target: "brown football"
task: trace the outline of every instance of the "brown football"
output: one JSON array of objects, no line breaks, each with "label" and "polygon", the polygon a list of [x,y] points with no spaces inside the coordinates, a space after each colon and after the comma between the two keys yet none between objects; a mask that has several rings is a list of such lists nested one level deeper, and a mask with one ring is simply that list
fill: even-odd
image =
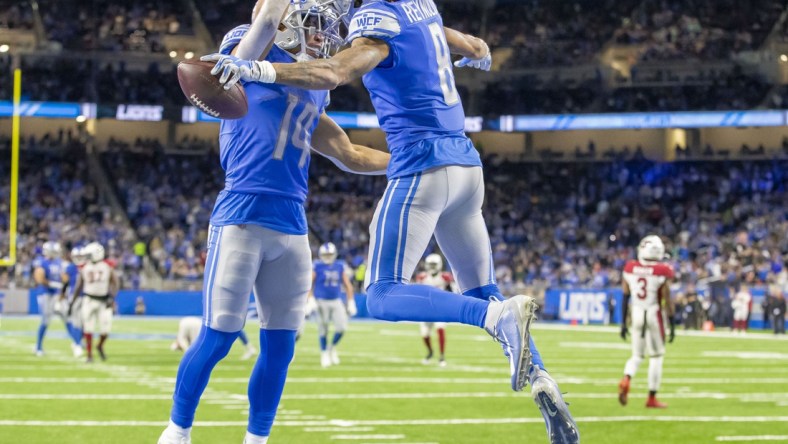
[{"label": "brown football", "polygon": [[242,86],[238,82],[229,89],[225,90],[218,77],[210,74],[215,63],[196,60],[179,62],[177,69],[179,84],[186,98],[196,107],[210,116],[221,119],[237,119],[245,116],[248,111],[247,97]]}]

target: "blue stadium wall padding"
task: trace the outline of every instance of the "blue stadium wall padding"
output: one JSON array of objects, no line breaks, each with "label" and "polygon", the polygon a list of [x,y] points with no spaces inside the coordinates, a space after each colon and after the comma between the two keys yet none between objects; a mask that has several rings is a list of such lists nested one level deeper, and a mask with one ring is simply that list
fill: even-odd
[{"label": "blue stadium wall padding", "polygon": [[[622,299],[622,290],[618,288],[596,289],[570,288],[563,288],[555,289],[551,288],[545,291],[545,303],[539,318],[546,320],[557,320],[565,322],[575,322],[583,324],[589,323],[594,324],[607,323],[611,322],[616,323],[620,322],[620,310]],[[615,308],[611,320],[609,306],[611,300],[615,300]]]}]

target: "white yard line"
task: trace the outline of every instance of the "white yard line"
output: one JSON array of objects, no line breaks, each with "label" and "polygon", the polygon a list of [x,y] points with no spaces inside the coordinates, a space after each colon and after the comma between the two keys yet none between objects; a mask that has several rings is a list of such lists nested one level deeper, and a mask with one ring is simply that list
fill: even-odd
[{"label": "white yard line", "polygon": [[752,436],[718,436],[714,439],[717,441],[734,442],[738,441],[741,442],[764,441],[788,441],[788,435],[756,435]]},{"label": "white yard line", "polygon": [[393,440],[400,440],[404,439],[407,435],[401,434],[386,435],[384,434],[365,434],[361,435],[349,434],[344,434],[340,435],[334,435],[330,436],[331,440]]},{"label": "white yard line", "polygon": [[[436,426],[459,425],[529,424],[534,423],[540,424],[544,422],[542,418],[459,418],[437,419],[395,420],[343,420],[337,419],[318,421],[306,421],[298,420],[276,421],[276,426],[283,427],[320,427],[335,426],[339,427],[378,426]],[[766,423],[774,422],[778,423],[788,421],[788,416],[635,416],[622,416],[604,417],[593,416],[575,418],[581,423],[656,422],[685,423],[751,423],[755,422]],[[0,420],[0,427],[20,426],[45,427],[162,427],[167,426],[167,421],[54,421],[29,420]],[[239,427],[248,425],[246,421],[196,421],[194,427]]]},{"label": "white yard line", "polygon": [[[290,394],[283,395],[282,400],[350,400],[403,399],[502,398],[521,398],[522,394],[510,392],[440,392],[436,393],[368,393],[346,394]],[[109,401],[120,400],[151,400],[172,401],[172,395],[146,394],[0,394],[0,400],[105,400]],[[749,402],[780,402],[788,397],[788,393],[733,393],[711,392],[683,392],[677,393],[661,392],[659,397],[667,399],[707,399],[724,400],[733,399]],[[233,399],[213,394],[202,398],[202,403],[223,406],[230,409],[235,409],[248,406],[246,395],[232,395]],[[564,396],[568,399],[612,399],[617,398],[617,393],[586,393],[570,392]],[[300,410],[279,410],[279,415],[299,415],[304,413]],[[629,396],[635,398],[646,398],[646,393],[634,393]]]}]

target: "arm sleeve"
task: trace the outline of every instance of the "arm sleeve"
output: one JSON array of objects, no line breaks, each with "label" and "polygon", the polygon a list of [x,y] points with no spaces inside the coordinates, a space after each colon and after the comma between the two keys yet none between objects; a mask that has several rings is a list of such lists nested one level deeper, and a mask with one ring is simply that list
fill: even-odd
[{"label": "arm sleeve", "polygon": [[228,32],[224,37],[220,46],[219,51],[222,54],[229,55],[232,51],[240,42],[250,29],[250,25],[240,25]]}]

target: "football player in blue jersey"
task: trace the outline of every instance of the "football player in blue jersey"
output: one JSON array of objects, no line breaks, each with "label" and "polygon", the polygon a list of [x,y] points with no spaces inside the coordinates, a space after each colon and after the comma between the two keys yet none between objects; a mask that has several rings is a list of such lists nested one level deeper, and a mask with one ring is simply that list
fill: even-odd
[{"label": "football player in blue jersey", "polygon": [[[245,323],[250,292],[254,292],[259,318],[261,350],[247,387],[250,405],[245,444],[267,443],[284,386],[289,364],[293,357],[296,333],[304,320],[304,307],[311,282],[311,252],[304,206],[307,190],[307,178],[311,149],[327,156],[344,169],[367,174],[381,174],[387,167],[390,154],[351,144],[346,134],[323,112],[328,103],[328,91],[312,91],[286,86],[247,82],[244,86],[249,106],[248,114],[241,119],[221,121],[220,130],[220,160],[226,175],[224,190],[219,193],[211,216],[204,286],[203,326],[195,342],[184,355],[178,370],[169,425],[158,440],[162,444],[191,442],[190,433],[196,409],[214,366],[226,355]],[[335,0],[305,0],[289,4],[273,46],[270,41],[257,41],[244,46],[258,49],[256,57],[284,64],[314,57],[328,57],[343,39],[338,34],[342,13]],[[245,25],[229,31],[221,45],[221,54],[230,54],[259,35]]]},{"label": "football player in blue jersey", "polygon": [[[484,187],[481,160],[474,146],[464,133],[464,111],[455,85],[451,59],[452,53],[463,57],[454,64],[488,71],[492,65],[488,45],[482,40],[444,27],[434,0],[357,0],[349,25],[349,48],[330,59],[294,64],[283,64],[218,55],[205,59],[216,61],[215,71],[222,70],[226,88],[238,79],[320,90],[331,89],[361,77],[369,92],[381,126],[386,134],[391,157],[387,173],[389,184],[376,209],[371,226],[369,261],[366,278],[368,311],[376,318],[393,321],[458,322],[483,328],[501,344],[510,362],[511,388],[517,392],[531,382],[531,393],[545,420],[551,443],[579,443],[579,432],[555,382],[548,374],[530,336],[529,328],[537,305],[531,297],[519,295],[504,301],[495,280],[489,237],[482,214]],[[455,273],[462,296],[421,285],[407,285],[433,233]]]},{"label": "football player in blue jersey", "polygon": [[53,241],[48,241],[43,244],[43,257],[37,258],[34,262],[34,271],[33,275],[36,286],[38,308],[41,315],[41,322],[37,331],[37,338],[34,353],[38,356],[43,356],[43,341],[50,322],[53,316],[61,317],[68,327],[63,310],[64,306],[59,299],[65,277],[67,262],[62,259],[62,253],[60,243]]},{"label": "football player in blue jersey", "polygon": [[81,295],[75,294],[75,290],[80,268],[87,262],[88,258],[79,247],[74,247],[70,253],[70,260],[65,270],[66,279],[63,283],[60,297],[61,301],[69,307],[66,314],[67,319],[66,324],[67,329],[72,341],[72,350],[74,357],[78,358],[82,356],[84,352],[81,343],[83,334],[82,329],[81,304],[82,300]]},{"label": "football player in blue jersey", "polygon": [[[325,368],[340,363],[337,347],[345,332],[348,322],[348,316],[355,316],[357,312],[352,285],[347,275],[344,262],[337,260],[337,250],[335,245],[329,242],[321,245],[318,252],[319,260],[314,263],[312,287],[309,296],[314,298],[316,306],[320,349],[321,349],[321,366]],[[328,342],[329,324],[333,322],[334,326],[334,333],[330,346]],[[342,299],[343,289],[346,296],[346,304]]]}]

